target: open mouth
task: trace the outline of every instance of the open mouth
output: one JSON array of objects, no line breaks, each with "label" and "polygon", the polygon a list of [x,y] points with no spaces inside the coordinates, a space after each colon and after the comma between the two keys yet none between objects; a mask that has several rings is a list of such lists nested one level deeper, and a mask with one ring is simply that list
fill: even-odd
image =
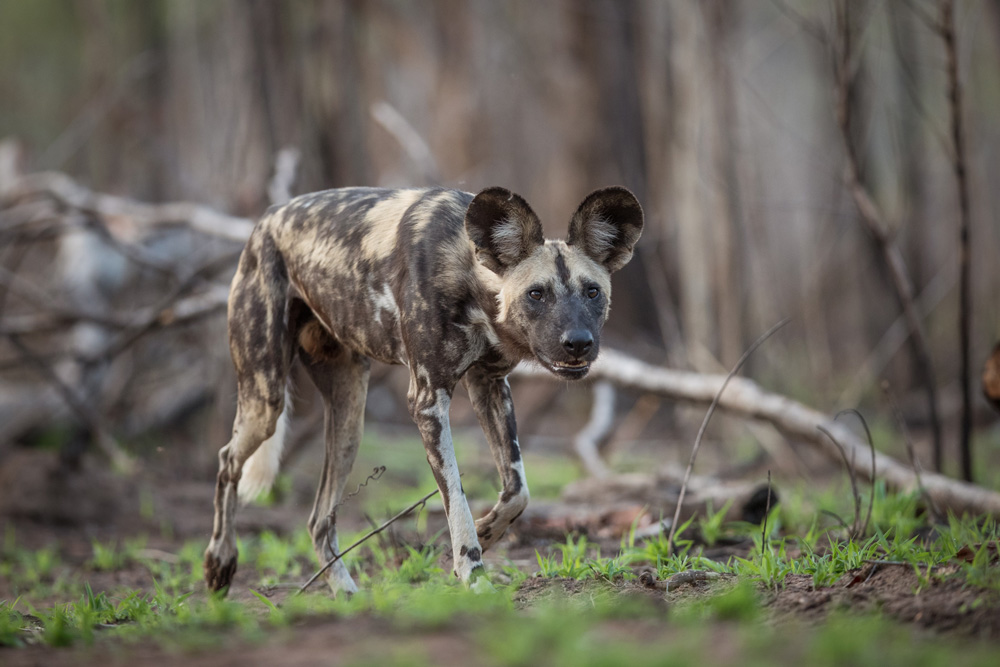
[{"label": "open mouth", "polygon": [[569,379],[578,379],[586,375],[590,367],[590,362],[583,360],[557,362],[539,359],[548,370],[558,376]]}]

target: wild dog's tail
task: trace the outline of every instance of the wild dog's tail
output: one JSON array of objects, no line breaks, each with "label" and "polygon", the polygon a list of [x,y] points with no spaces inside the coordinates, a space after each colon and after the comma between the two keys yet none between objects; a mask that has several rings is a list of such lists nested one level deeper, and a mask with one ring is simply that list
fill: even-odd
[{"label": "wild dog's tail", "polygon": [[274,432],[271,437],[263,442],[244,464],[238,487],[238,493],[240,500],[244,503],[248,503],[256,499],[259,495],[272,487],[280,468],[281,456],[283,451],[285,438],[288,431],[291,408],[291,398],[290,391],[286,390],[283,410],[276,423]]}]

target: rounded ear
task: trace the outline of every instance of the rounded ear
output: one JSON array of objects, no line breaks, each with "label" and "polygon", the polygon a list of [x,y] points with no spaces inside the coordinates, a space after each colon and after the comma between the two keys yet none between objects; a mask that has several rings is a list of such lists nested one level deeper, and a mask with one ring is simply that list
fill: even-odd
[{"label": "rounded ear", "polygon": [[585,198],[571,220],[567,244],[580,248],[586,255],[606,268],[610,273],[624,267],[632,257],[634,247],[640,236],[643,225],[643,211],[635,196],[624,187],[612,186],[595,191]]},{"label": "rounded ear", "polygon": [[478,259],[484,266],[501,275],[508,269],[529,256],[536,248],[544,243],[542,227],[538,218],[524,199],[502,187],[490,187],[477,194],[468,207],[465,219],[466,230],[475,247]]}]

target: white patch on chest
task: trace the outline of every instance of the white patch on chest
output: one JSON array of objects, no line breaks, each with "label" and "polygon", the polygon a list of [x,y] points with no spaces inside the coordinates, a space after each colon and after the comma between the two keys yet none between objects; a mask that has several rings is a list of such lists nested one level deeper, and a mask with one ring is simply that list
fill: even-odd
[{"label": "white patch on chest", "polygon": [[463,352],[459,368],[465,369],[472,365],[489,347],[498,347],[500,342],[490,319],[483,310],[477,307],[472,307],[467,311],[468,323],[459,326],[465,335],[467,343]]}]

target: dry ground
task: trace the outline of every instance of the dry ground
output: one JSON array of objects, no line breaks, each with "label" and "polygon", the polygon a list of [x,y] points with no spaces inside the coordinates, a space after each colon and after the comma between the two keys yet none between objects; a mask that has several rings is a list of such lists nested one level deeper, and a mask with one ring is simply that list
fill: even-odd
[{"label": "dry ground", "polygon": [[[63,471],[52,454],[20,449],[0,463],[0,520],[21,548],[36,549],[54,545],[72,577],[89,582],[94,592],[127,589],[153,590],[149,569],[139,563],[128,563],[112,571],[97,571],[87,565],[93,554],[93,540],[105,542],[146,535],[146,549],[171,554],[192,539],[206,538],[211,524],[212,479],[184,479],[175,471],[145,472],[128,482],[101,470],[96,463],[77,471]],[[474,621],[452,620],[436,628],[416,628],[368,615],[309,618],[248,643],[232,633],[220,633],[214,645],[181,651],[152,640],[127,645],[101,639],[90,647],[52,648],[42,645],[0,649],[0,661],[5,665],[121,664],[165,665],[328,664],[406,662],[410,659],[441,665],[469,664],[470,656],[484,656],[482,628]],[[821,626],[831,614],[881,612],[923,636],[983,641],[1000,651],[1000,599],[996,593],[968,586],[946,566],[929,579],[920,577],[910,566],[879,564],[849,573],[831,586],[814,591],[811,578],[792,574],[778,590],[760,592],[765,624],[771,627]],[[586,631],[647,647],[670,646],[688,631],[672,621],[673,610],[731,588],[731,581],[687,584],[669,592],[645,586],[636,580],[608,582],[533,577],[526,579],[514,596],[514,607],[529,618],[540,602],[555,595],[575,600],[606,594],[640,602],[643,611],[632,618],[603,618],[589,625]],[[496,564],[511,562],[528,573],[536,569],[534,552],[551,553],[556,536],[544,531],[532,532],[532,522],[524,519],[490,560]],[[268,529],[284,536],[304,522],[308,509],[284,505],[272,508],[248,507],[239,516],[239,531],[246,536]],[[713,640],[707,648],[710,663],[726,661],[729,636],[734,647],[741,646],[740,633],[725,621],[712,620]],[[258,573],[245,566],[235,578],[231,598],[254,602],[250,587],[258,587]],[[79,599],[79,593],[31,601],[37,606]],[[342,519],[360,530],[366,520],[354,509]],[[606,556],[614,554],[618,539],[595,540]],[[10,581],[0,580],[0,601],[16,597]],[[442,522],[439,512],[431,514],[423,534],[432,534]],[[289,593],[277,588],[266,592],[279,604]],[[397,540],[417,539],[404,526],[394,535]],[[729,554],[747,553],[749,544],[726,547]],[[446,555],[439,564],[448,570]]]}]

